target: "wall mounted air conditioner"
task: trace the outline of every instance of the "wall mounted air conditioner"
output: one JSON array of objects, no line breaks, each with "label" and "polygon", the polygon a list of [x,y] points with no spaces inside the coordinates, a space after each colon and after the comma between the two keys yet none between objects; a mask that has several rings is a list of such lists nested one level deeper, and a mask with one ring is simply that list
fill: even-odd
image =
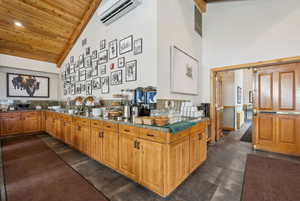
[{"label": "wall mounted air conditioner", "polygon": [[115,21],[132,10],[142,3],[142,0],[102,0],[99,11],[98,10],[98,15],[100,18],[101,22],[105,24],[106,25],[108,25]]}]

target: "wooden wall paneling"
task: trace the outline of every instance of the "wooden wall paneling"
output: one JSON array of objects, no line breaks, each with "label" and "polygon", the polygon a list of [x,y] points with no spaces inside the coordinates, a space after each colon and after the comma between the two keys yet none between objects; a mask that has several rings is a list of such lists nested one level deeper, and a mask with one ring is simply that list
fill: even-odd
[{"label": "wooden wall paneling", "polygon": [[292,154],[293,153],[295,154],[297,151],[297,138],[298,136],[297,131],[299,131],[297,128],[297,122],[298,117],[297,116],[289,115],[277,115],[276,122],[276,127],[277,125],[276,132],[276,143],[277,143],[276,147],[278,150],[280,152],[288,154],[288,153]]},{"label": "wooden wall paneling", "polygon": [[276,120],[274,115],[272,114],[258,114],[256,118],[256,135],[257,142],[255,143],[268,146],[273,147],[276,141],[275,131],[276,132]]}]

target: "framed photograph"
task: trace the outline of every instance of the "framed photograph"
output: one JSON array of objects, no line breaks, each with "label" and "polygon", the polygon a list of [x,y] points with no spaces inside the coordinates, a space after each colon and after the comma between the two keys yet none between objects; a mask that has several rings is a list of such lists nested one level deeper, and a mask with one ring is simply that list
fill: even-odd
[{"label": "framed photograph", "polygon": [[253,91],[249,91],[249,103],[253,103]]},{"label": "framed photograph", "polygon": [[87,56],[85,59],[85,68],[91,68],[92,65],[92,61],[91,56]]},{"label": "framed photograph", "polygon": [[71,83],[75,83],[76,79],[76,75],[75,74],[71,74],[70,76],[71,80]]},{"label": "framed photograph", "polygon": [[80,76],[79,74],[80,78],[79,80],[81,81],[85,81],[86,79],[86,72],[87,71],[84,70],[80,71]]},{"label": "framed photograph", "polygon": [[75,84],[71,84],[71,94],[74,95],[76,94],[76,88]]},{"label": "framed photograph", "polygon": [[85,54],[86,52],[86,56],[90,55],[91,51],[91,48],[89,47],[87,47],[86,50]]},{"label": "framed photograph", "polygon": [[241,99],[242,101],[242,88],[239,86],[237,86],[237,104],[241,104],[242,103]]},{"label": "framed photograph", "polygon": [[69,90],[65,89],[63,91],[64,96],[68,95],[68,91]]},{"label": "framed photograph", "polygon": [[102,77],[100,78],[101,82],[101,90],[102,88],[101,93],[104,94],[109,94],[109,76],[104,76],[106,77]]},{"label": "framed photograph", "polygon": [[49,98],[50,90],[49,85],[50,87],[50,81],[49,77],[30,75],[23,74],[7,73],[7,97],[22,97],[43,98]]},{"label": "framed photograph", "polygon": [[100,50],[102,50],[106,48],[106,40],[101,40],[100,43]]},{"label": "framed photograph", "polygon": [[87,38],[84,38],[82,41],[82,47],[86,45],[87,43]]},{"label": "framed photograph", "polygon": [[100,75],[105,75],[106,73],[106,65],[103,65],[99,66]]},{"label": "framed photograph", "polygon": [[111,81],[111,85],[118,85],[122,84],[122,70],[118,70],[118,71],[111,72],[111,79],[110,77]]},{"label": "framed photograph", "polygon": [[92,68],[93,70],[92,75],[93,77],[98,76],[98,60],[94,60],[92,63]]},{"label": "framed photograph", "polygon": [[76,73],[75,72],[75,65],[71,65],[70,68],[70,74]]},{"label": "framed photograph", "polygon": [[92,81],[88,81],[87,83],[86,81],[86,95],[92,95]]},{"label": "framed photograph", "polygon": [[126,82],[136,81],[137,79],[137,62],[135,59],[134,61],[130,61],[126,63],[126,67],[125,72]]},{"label": "framed photograph", "polygon": [[70,64],[68,62],[65,67],[66,74],[69,75],[70,73]]},{"label": "framed photograph", "polygon": [[74,66],[75,64],[75,70],[78,70],[80,68],[79,59],[77,62],[75,62]]},{"label": "framed photograph", "polygon": [[71,56],[70,59],[70,63],[72,64],[76,63],[75,62],[74,56]]},{"label": "framed photograph", "polygon": [[71,77],[69,76],[67,76],[65,82],[67,84],[71,84]]},{"label": "framed photograph", "polygon": [[80,71],[78,69],[75,73],[75,81],[78,82],[80,81]]},{"label": "framed photograph", "polygon": [[88,68],[87,70],[86,68],[86,78],[87,80],[91,78],[92,78],[93,70],[92,68]]},{"label": "framed photograph", "polygon": [[81,94],[81,87],[80,83],[76,83],[76,94]]},{"label": "framed photograph", "polygon": [[106,50],[99,52],[98,56],[99,60],[99,64],[102,65],[100,64],[104,64],[108,62],[108,51]]},{"label": "framed photograph", "polygon": [[79,58],[79,66],[80,68],[84,68],[85,67],[84,64],[84,55],[80,55]]},{"label": "framed photograph", "polygon": [[92,86],[93,90],[100,89],[101,89],[101,80],[99,76],[98,78],[94,78],[92,81]]},{"label": "framed photograph", "polygon": [[134,55],[137,55],[142,53],[143,49],[143,39],[141,38],[134,41]]},{"label": "framed photograph", "polygon": [[110,60],[116,58],[117,58],[118,55],[117,50],[118,50],[117,45],[117,39],[114,40],[110,42],[109,42],[108,46],[109,54],[109,58]]},{"label": "framed photograph", "polygon": [[94,50],[92,53],[92,57],[93,61],[95,58],[96,60],[98,56],[97,51],[98,50]]},{"label": "framed photograph", "polygon": [[133,35],[129,36],[121,40],[120,39],[119,46],[119,52],[121,55],[131,51],[133,50],[133,36],[131,36]]},{"label": "framed photograph", "polygon": [[86,90],[86,84],[84,83],[82,83],[80,84],[81,88],[81,93],[85,92]]},{"label": "framed photograph", "polygon": [[125,65],[125,57],[122,57],[118,59],[118,68],[123,68]]}]

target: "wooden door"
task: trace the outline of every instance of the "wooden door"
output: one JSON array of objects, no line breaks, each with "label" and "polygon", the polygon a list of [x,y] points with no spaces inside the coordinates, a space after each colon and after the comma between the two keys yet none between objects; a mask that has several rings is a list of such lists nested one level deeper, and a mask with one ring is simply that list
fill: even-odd
[{"label": "wooden door", "polygon": [[25,133],[30,133],[40,131],[40,113],[38,112],[22,112],[21,115],[22,115],[23,131]]},{"label": "wooden door", "polygon": [[194,171],[200,164],[206,160],[207,154],[207,142],[205,130],[201,132],[196,132],[191,134],[190,137],[190,172]]},{"label": "wooden door", "polygon": [[72,133],[72,122],[68,121],[62,121],[62,128],[61,133],[62,139],[66,144],[71,145],[72,145],[72,141],[71,137]]},{"label": "wooden door", "polygon": [[216,89],[215,106],[216,124],[215,122],[216,128],[215,127],[216,133],[216,140],[219,140],[222,136],[223,138],[223,115],[224,111],[223,100],[223,95],[222,78],[221,73],[217,73],[215,78],[216,80]]},{"label": "wooden door", "polygon": [[52,135],[53,120],[52,116],[50,112],[46,112],[45,119],[45,129],[48,134]]},{"label": "wooden door", "polygon": [[298,130],[297,124],[300,110],[300,63],[295,63],[293,64],[288,64],[262,68],[256,71],[255,92],[254,123],[253,130],[255,134],[253,138],[253,143],[260,149],[283,153],[296,154],[296,153],[300,146],[298,136],[296,134]]},{"label": "wooden door", "polygon": [[106,130],[104,130],[103,135],[103,156],[103,163],[110,167],[114,169],[118,169],[119,152],[118,149],[119,144],[118,143],[118,132],[114,131]]},{"label": "wooden door", "polygon": [[91,127],[91,157],[95,160],[99,162],[102,162],[103,144],[103,129],[96,127]]},{"label": "wooden door", "polygon": [[132,179],[136,181],[138,180],[139,173],[140,157],[140,147],[138,139],[134,137],[127,135],[122,135],[122,133],[119,137],[119,168],[122,173]]},{"label": "wooden door", "polygon": [[139,180],[141,184],[160,194],[163,194],[164,190],[164,163],[166,159],[164,156],[165,152],[163,144],[158,143],[145,140],[140,140],[141,146],[141,164],[140,169],[141,171]]},{"label": "wooden door", "polygon": [[21,134],[23,129],[22,127],[23,127],[21,116],[21,114],[19,113],[11,113],[9,114],[1,114],[0,119],[0,127],[1,127],[0,131],[1,135],[6,135]]},{"label": "wooden door", "polygon": [[84,125],[83,127],[82,125],[81,134],[81,138],[82,142],[81,144],[82,148],[81,148],[83,153],[87,154],[89,157],[91,153],[91,133],[90,126]]},{"label": "wooden door", "polygon": [[73,133],[74,133],[73,135],[72,144],[74,148],[80,151],[82,151],[82,145],[79,143],[82,142],[81,137],[81,127],[80,125],[75,123],[73,126]]}]

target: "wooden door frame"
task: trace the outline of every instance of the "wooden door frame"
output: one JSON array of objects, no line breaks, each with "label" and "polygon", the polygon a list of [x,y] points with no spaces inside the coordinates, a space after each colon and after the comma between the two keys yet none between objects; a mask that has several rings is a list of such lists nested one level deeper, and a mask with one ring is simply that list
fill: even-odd
[{"label": "wooden door frame", "polygon": [[211,102],[210,109],[210,114],[211,130],[210,142],[215,144],[216,140],[216,113],[215,109],[216,101],[216,81],[215,77],[216,77],[218,72],[233,71],[231,70],[249,69],[267,67],[274,65],[279,65],[292,63],[296,63],[300,62],[300,56],[296,56],[294,57],[288,57],[257,62],[241,64],[228,66],[220,67],[215,67],[210,69],[210,104]]}]

